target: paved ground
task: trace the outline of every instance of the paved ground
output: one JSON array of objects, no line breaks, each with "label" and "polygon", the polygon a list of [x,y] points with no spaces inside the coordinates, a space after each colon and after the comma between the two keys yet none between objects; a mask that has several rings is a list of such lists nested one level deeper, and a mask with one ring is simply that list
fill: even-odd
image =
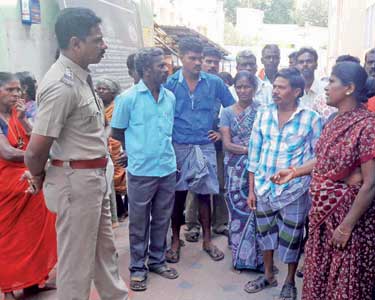
[{"label": "paved ground", "polygon": [[[260,275],[252,272],[239,272],[232,269],[231,262],[230,251],[227,246],[225,237],[221,236],[214,236],[215,243],[225,252],[226,256],[224,260],[219,262],[214,262],[202,251],[200,243],[190,243],[186,242],[186,246],[181,249],[181,262],[173,266],[180,272],[180,277],[175,280],[168,280],[160,277],[154,274],[149,274],[148,288],[146,292],[138,293],[130,292],[130,300],[246,300],[276,300],[280,291],[284,275],[286,270],[285,266],[277,263],[280,270],[278,277],[279,281],[279,287],[266,290],[257,294],[250,295],[243,291],[243,286],[248,281]],[[120,270],[121,274],[127,283],[129,282],[129,273],[127,268],[129,259],[129,253],[127,229],[127,223],[123,223],[120,227],[115,230],[117,247],[120,254]],[[20,295],[18,299],[27,300],[56,300],[55,291],[41,293],[37,296],[25,298]],[[90,300],[98,300],[99,298],[94,288]],[[301,289],[301,280],[297,278],[299,296]]]}]

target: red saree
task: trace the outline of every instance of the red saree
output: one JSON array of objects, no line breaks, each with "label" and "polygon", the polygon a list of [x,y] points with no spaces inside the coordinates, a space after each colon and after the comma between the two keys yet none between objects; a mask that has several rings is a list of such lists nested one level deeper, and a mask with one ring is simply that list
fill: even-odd
[{"label": "red saree", "polygon": [[[57,247],[55,227],[55,215],[49,212],[45,206],[43,194],[40,191],[37,195],[25,194],[28,185],[27,181],[19,181],[26,168],[23,162],[12,162],[0,159],[0,275],[0,290],[4,292],[8,292],[39,284],[43,284],[48,277],[49,273],[55,265],[57,261]],[[9,122],[8,133],[8,139],[10,144],[15,147],[25,150],[29,139],[22,126],[17,119],[14,112]]]},{"label": "red saree", "polygon": [[354,229],[347,245],[343,251],[329,245],[333,232],[343,220],[349,211],[360,189],[360,185],[350,186],[344,183],[344,179],[363,163],[375,158],[375,114],[368,112],[363,106],[339,116],[327,124],[316,146],[317,163],[313,171],[310,190],[312,195],[313,202],[309,217],[310,222],[309,237],[305,250],[304,278],[302,300],[345,300],[371,300],[372,291],[375,286],[375,202],[362,217]]}]

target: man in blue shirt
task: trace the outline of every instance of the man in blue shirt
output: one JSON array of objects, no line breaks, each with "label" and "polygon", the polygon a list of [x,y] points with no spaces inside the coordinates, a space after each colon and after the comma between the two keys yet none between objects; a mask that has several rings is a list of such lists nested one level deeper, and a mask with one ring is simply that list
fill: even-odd
[{"label": "man in blue shirt", "polygon": [[223,81],[218,77],[201,71],[203,46],[199,39],[191,37],[180,40],[179,45],[180,57],[183,67],[169,78],[165,87],[173,92],[176,98],[176,106],[173,131],[173,140],[177,161],[177,174],[176,197],[172,220],[172,244],[167,253],[167,262],[179,262],[181,242],[179,238],[180,228],[184,221],[183,214],[186,197],[188,191],[195,193],[199,200],[199,218],[203,231],[203,250],[207,252],[214,261],[222,260],[225,254],[211,243],[211,215],[210,194],[219,194],[219,185],[217,175],[216,152],[213,142],[217,141],[217,137],[213,130],[218,101],[225,107],[234,104],[234,99]]},{"label": "man in blue shirt", "polygon": [[127,174],[128,178],[129,224],[130,248],[130,289],[137,291],[146,290],[147,269],[145,263],[148,255],[148,270],[169,279],[174,279],[178,277],[177,271],[165,264],[166,238],[173,209],[175,187],[176,183],[176,159],[172,144],[172,134],[175,105],[175,96],[161,85],[167,79],[168,71],[163,52],[159,47],[140,50],[135,57],[135,68],[141,79],[137,84],[116,98],[115,107],[112,119],[112,136],[123,143],[126,149],[128,160]]}]

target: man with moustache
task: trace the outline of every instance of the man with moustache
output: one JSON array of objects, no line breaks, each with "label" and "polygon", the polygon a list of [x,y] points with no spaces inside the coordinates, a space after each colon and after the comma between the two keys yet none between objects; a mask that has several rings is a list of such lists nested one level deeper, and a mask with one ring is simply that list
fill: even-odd
[{"label": "man with moustache", "polygon": [[127,173],[128,185],[129,221],[130,251],[130,288],[135,291],[144,291],[147,287],[147,272],[152,272],[168,279],[174,279],[178,277],[177,271],[167,266],[165,261],[166,243],[166,238],[174,203],[176,180],[176,158],[172,143],[172,134],[175,106],[175,97],[172,92],[162,86],[168,75],[168,68],[164,56],[164,52],[159,48],[146,48],[139,51],[135,57],[135,65],[137,74],[141,77],[139,83],[116,98],[115,107],[111,124],[112,130],[112,137],[122,142],[127,151],[128,161]]},{"label": "man with moustache", "polygon": [[318,55],[316,51],[312,48],[305,47],[300,49],[297,53],[296,58],[296,67],[301,73],[304,79],[305,83],[305,87],[304,94],[301,98],[301,103],[302,105],[315,111],[326,121],[328,120],[331,115],[337,111],[335,108],[331,107],[326,104],[325,87],[327,86],[328,82],[315,77],[315,72],[317,68],[318,64]]},{"label": "man with moustache", "polygon": [[[248,70],[251,74],[256,75],[257,69],[257,60],[255,55],[249,50],[243,50],[238,53],[236,57],[236,68],[237,72],[244,70]],[[264,81],[257,77],[258,81],[258,87],[254,97],[254,100],[259,104],[263,106],[267,106],[272,103],[272,85],[269,83]],[[233,85],[230,89],[232,95],[237,102],[238,98],[235,89]]]},{"label": "man with moustache", "polygon": [[280,50],[277,44],[266,44],[262,50],[262,54],[261,61],[264,67],[263,69],[259,71],[258,76],[260,79],[268,83],[272,84],[275,78],[275,76],[278,71],[278,67],[280,63]]},{"label": "man with moustache", "polygon": [[[108,160],[107,137],[105,132],[104,109],[102,101],[95,93],[88,65],[99,63],[107,49],[100,27],[101,19],[97,17],[93,11],[85,8],[68,8],[61,11],[56,22],[55,31],[60,50],[60,56],[48,71],[40,85],[37,96],[38,110],[29,145],[25,155],[25,162],[32,175],[30,181],[36,191],[43,189],[47,207],[58,215],[56,225],[58,245],[57,296],[59,300],[89,299],[91,286],[93,281],[102,300],[128,300],[128,292],[125,284],[120,277],[117,264],[118,260],[111,223],[110,200],[106,192],[108,188],[105,173]],[[49,157],[50,164],[45,172],[45,166]]]},{"label": "man with moustache", "polygon": [[234,100],[224,82],[219,77],[201,71],[203,46],[199,39],[191,37],[179,40],[179,52],[182,63],[182,69],[170,76],[165,86],[174,93],[176,100],[176,106],[173,133],[172,137],[177,161],[177,178],[175,204],[172,216],[172,243],[167,255],[167,262],[177,263],[180,258],[180,249],[182,245],[180,238],[180,229],[184,222],[183,212],[188,191],[196,193],[199,204],[199,218],[203,231],[203,250],[215,261],[223,259],[225,254],[211,242],[211,213],[210,194],[219,194],[219,186],[217,174],[216,152],[213,142],[217,141],[217,137],[212,131],[217,112],[218,101],[225,107],[233,104]]},{"label": "man with moustache", "polygon": [[[224,198],[224,166],[223,161],[224,157],[221,139],[215,142],[215,146],[217,159],[217,172],[220,189],[220,193],[216,195],[213,195],[213,201],[212,222],[213,232],[217,234],[228,235],[228,230],[227,226],[228,222],[228,210]],[[198,218],[198,199],[193,195],[189,194],[186,203],[186,216],[185,216],[188,233],[185,233],[185,239],[190,242],[197,242],[200,234],[200,226]],[[203,49],[202,70],[204,72],[218,76],[219,72],[220,62],[222,59],[222,53],[215,48],[208,46]],[[222,106],[221,105],[220,99],[218,99],[215,113],[216,114],[213,131],[218,131],[219,117],[220,111]]]},{"label": "man with moustache", "polygon": [[304,81],[298,70],[293,68],[282,70],[276,74],[276,78],[273,85],[273,99],[274,103],[265,110],[258,112],[253,127],[249,144],[249,187],[248,204],[251,210],[255,210],[257,227],[260,237],[260,246],[263,254],[265,269],[265,274],[246,284],[245,290],[250,293],[256,293],[267,287],[277,286],[277,281],[273,272],[273,253],[277,248],[281,262],[288,264],[288,272],[279,299],[297,299],[297,291],[295,285],[295,276],[300,255],[305,220],[310,206],[308,191],[310,180],[309,176],[293,179],[290,184],[282,185],[275,184],[270,180],[271,176],[281,169],[297,165],[302,165],[314,157],[314,148],[322,129],[321,119],[317,113],[301,105],[300,101],[304,88]]}]

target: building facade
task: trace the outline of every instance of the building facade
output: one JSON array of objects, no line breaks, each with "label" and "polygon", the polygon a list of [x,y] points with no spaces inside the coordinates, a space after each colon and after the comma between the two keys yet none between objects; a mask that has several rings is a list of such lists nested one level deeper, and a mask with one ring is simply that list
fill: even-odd
[{"label": "building facade", "polygon": [[329,34],[328,57],[328,65],[331,66],[333,65],[337,56],[344,54],[350,54],[359,57],[363,63],[365,52],[370,48],[375,47],[375,0],[358,0],[354,1],[350,0],[330,0],[329,5]]}]

